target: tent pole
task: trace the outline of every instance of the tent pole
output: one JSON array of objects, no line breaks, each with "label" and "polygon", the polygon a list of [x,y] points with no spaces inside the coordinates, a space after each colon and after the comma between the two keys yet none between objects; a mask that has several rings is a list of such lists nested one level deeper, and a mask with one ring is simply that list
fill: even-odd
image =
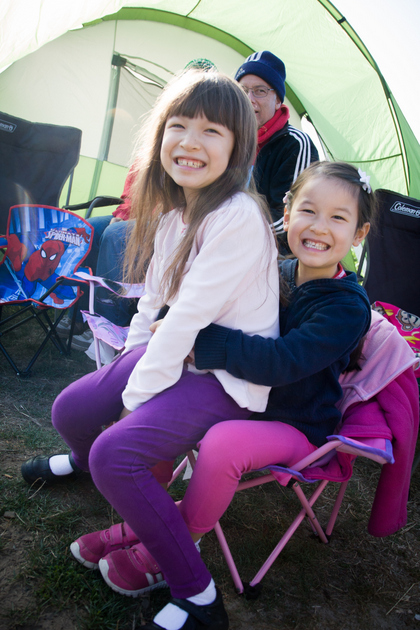
[{"label": "tent pole", "polygon": [[126,63],[126,59],[117,54],[114,54],[112,60],[110,84],[108,98],[106,113],[97,160],[96,162],[90,190],[89,199],[93,199],[96,195],[99,184],[103,163],[108,157],[111,140],[115,117],[115,112],[117,103],[119,87],[121,68]]}]

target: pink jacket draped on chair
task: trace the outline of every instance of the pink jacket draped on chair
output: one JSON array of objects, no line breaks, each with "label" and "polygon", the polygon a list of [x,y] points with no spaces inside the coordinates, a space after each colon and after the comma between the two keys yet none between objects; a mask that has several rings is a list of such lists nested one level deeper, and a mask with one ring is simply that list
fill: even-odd
[{"label": "pink jacket draped on chair", "polygon": [[[366,337],[361,364],[362,370],[342,375],[340,380],[343,390],[343,397],[340,403],[343,419],[336,433],[346,438],[361,440],[375,438],[391,441],[395,463],[383,465],[376,491],[368,527],[369,534],[379,537],[388,536],[402,528],[407,523],[407,504],[411,470],[419,427],[419,391],[413,368],[417,362],[416,356],[394,326],[377,313],[373,311],[371,327]],[[338,453],[323,466],[311,466],[301,471],[296,477],[308,481],[326,479],[337,482],[345,481],[351,477],[354,456],[344,453]],[[290,477],[290,471],[281,472],[277,469],[272,471],[281,483],[285,485]]]}]

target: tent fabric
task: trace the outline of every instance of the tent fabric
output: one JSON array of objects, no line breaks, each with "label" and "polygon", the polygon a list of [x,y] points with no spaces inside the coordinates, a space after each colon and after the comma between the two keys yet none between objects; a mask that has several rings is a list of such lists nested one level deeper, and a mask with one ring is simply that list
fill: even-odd
[{"label": "tent fabric", "polygon": [[[258,5],[237,0],[150,0],[139,5],[133,0],[91,0],[87,3],[63,0],[7,0],[0,9],[0,72],[0,100],[3,110],[28,119],[76,126],[83,130],[82,155],[87,160],[103,161],[104,127],[112,112],[109,99],[111,81],[116,72],[111,62],[116,53],[165,82],[194,57],[208,57],[222,70],[232,75],[245,56],[256,50],[269,49],[283,59],[287,69],[287,97],[300,116],[306,115],[314,125],[330,158],[350,162],[370,173],[372,185],[420,198],[420,182],[417,177],[420,164],[420,147],[397,99],[390,89],[375,60],[343,14],[327,0],[260,0]],[[111,150],[105,159],[123,169],[118,176],[122,182],[132,154],[135,135],[142,123],[142,115],[151,104],[151,84],[144,80],[128,90],[128,76],[125,70],[120,73],[121,80],[116,109],[120,115],[114,122]],[[92,174],[102,194],[116,194],[119,190],[106,190],[105,174],[111,172],[105,165]],[[369,6],[378,0],[364,0]],[[29,19],[22,19],[24,9]],[[83,23],[85,28],[72,30]],[[52,105],[46,108],[46,97]],[[138,90],[138,100],[132,96]]]}]

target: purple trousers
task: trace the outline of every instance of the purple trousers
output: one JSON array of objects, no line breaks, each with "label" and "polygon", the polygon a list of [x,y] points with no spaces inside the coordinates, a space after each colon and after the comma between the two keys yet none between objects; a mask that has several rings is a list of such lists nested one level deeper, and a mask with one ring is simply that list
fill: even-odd
[{"label": "purple trousers", "polygon": [[192,540],[185,523],[176,505],[150,471],[160,461],[171,461],[195,447],[210,427],[227,419],[247,419],[251,412],[238,406],[212,374],[196,375],[185,370],[175,385],[160,393],[126,417],[102,431],[102,427],[118,420],[123,407],[121,396],[133,368],[146,349],[140,348],[125,354],[107,366],[83,377],[66,388],[55,400],[52,411],[52,423],[71,450],[76,463],[80,468],[90,471],[95,485],[123,519],[127,522],[157,561],[174,597],[186,598],[202,592],[209,584],[211,577]]}]

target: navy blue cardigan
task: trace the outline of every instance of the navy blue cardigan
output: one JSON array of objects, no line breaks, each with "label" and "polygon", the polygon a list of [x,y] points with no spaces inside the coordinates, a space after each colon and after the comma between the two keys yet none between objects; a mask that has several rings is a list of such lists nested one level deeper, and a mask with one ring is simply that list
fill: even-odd
[{"label": "navy blue cardigan", "polygon": [[280,307],[280,324],[281,336],[276,339],[267,339],[257,335],[249,336],[238,330],[233,330],[214,324],[199,332],[195,346],[195,362],[198,369],[224,369],[236,377],[255,383],[272,387],[267,408],[263,413],[253,414],[252,418],[280,420],[301,430],[314,445],[319,446],[325,442],[326,436],[332,434],[341,417],[336,404],[343,394],[338,379],[349,363],[350,354],[369,329],[371,314],[370,304],[365,290],[358,285],[355,274],[348,272],[345,278],[312,280],[297,287],[293,284],[297,260],[286,260],[281,263],[281,271],[290,288],[290,300],[287,307]]}]

